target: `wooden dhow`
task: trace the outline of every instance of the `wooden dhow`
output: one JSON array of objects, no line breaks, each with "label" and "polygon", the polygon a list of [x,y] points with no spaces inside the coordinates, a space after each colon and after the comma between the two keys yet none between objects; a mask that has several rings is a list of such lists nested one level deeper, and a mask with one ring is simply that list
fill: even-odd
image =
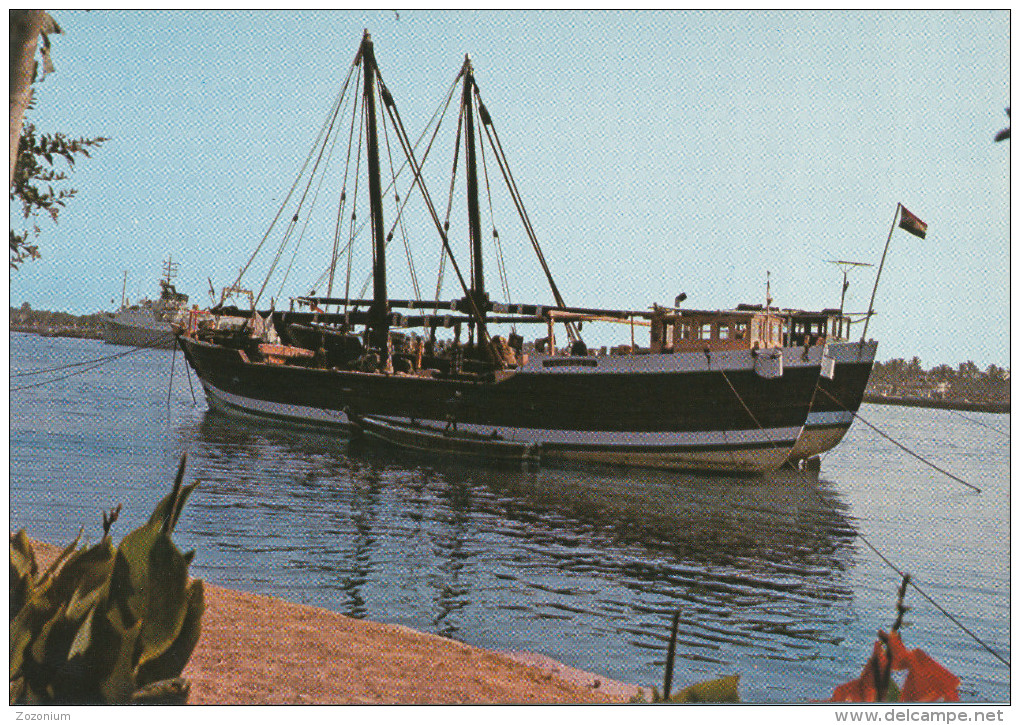
[{"label": "wooden dhow", "polygon": [[[489,112],[483,103],[470,60],[466,59],[446,101],[459,83],[462,89],[453,168],[464,159],[471,271],[463,275],[452,249],[449,214],[454,197],[452,181],[446,223],[442,222],[425,180],[424,161],[433,143],[419,156],[376,65],[373,42],[366,31],[342,92],[308,162],[303,194],[292,190],[297,210],[278,213],[277,220],[291,218],[269,272],[279,270],[288,238],[309,214],[304,202],[318,197],[317,170],[333,157],[336,135],[359,146],[357,154],[348,150],[328,269],[314,284],[328,293],[293,297],[288,310],[256,310],[269,276],[248,310],[220,306],[192,322],[179,335],[180,346],[200,379],[211,407],[231,414],[362,432],[398,447],[483,458],[546,462],[575,460],[627,465],[748,473],[774,471],[789,460],[803,434],[823,372],[833,370],[829,343],[820,337],[811,344],[790,344],[789,318],[772,309],[691,310],[654,305],[646,310],[569,307],[559,292],[528,217]],[[485,284],[479,171],[490,196],[489,164],[496,166],[548,284],[552,299],[546,304],[511,303],[502,257],[497,257],[505,301],[492,300]],[[440,274],[451,268],[462,296],[451,299],[434,298],[392,299],[387,288],[387,246],[396,233],[404,234],[408,200],[413,194],[425,205],[440,249]],[[366,186],[369,199],[372,297],[350,295],[357,213],[344,206]],[[588,347],[580,331],[614,323],[630,329],[630,344]],[[393,147],[397,146],[412,178],[403,197],[398,192]],[[343,246],[340,232],[350,212],[350,240]],[[384,189],[381,159],[385,158],[393,177]],[[336,118],[346,104],[352,108],[349,126]],[[397,212],[387,227],[383,214],[386,205]],[[361,91],[347,97],[352,78]],[[493,226],[494,244],[500,250],[500,238]],[[524,329],[538,330],[526,341]],[[381,136],[379,119],[389,122]]]}]

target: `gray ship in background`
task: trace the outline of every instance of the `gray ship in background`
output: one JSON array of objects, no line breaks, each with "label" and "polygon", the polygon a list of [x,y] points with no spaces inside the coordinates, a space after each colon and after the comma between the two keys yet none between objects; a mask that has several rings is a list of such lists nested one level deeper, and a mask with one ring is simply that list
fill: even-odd
[{"label": "gray ship in background", "polygon": [[104,337],[105,343],[138,347],[147,347],[171,349],[175,345],[173,324],[183,324],[187,309],[188,296],[177,291],[173,283],[178,270],[178,264],[169,259],[164,265],[163,276],[160,280],[160,297],[155,300],[143,299],[131,305],[122,292],[122,304],[118,311],[110,314],[106,322]]}]

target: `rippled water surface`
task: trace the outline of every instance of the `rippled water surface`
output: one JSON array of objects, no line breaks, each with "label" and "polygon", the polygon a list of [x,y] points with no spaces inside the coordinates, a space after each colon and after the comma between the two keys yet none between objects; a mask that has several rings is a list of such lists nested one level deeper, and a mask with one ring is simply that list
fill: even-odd
[{"label": "rippled water surface", "polygon": [[[661,683],[671,614],[681,610],[675,683],[739,673],[741,696],[747,701],[792,702],[826,698],[836,685],[859,675],[876,633],[893,622],[899,576],[859,539],[860,535],[998,654],[1009,661],[1009,416],[865,405],[863,419],[922,456],[983,490],[979,494],[923,465],[859,422],[813,480],[799,474],[753,479],[593,467],[525,471],[484,468],[394,452],[307,430],[247,423],[208,412],[195,380],[196,407],[181,355],[152,350],[127,355],[91,371],[10,394],[10,527],[51,542],[68,542],[82,525],[98,539],[100,512],[124,502],[119,535],[141,523],[169,487],[181,452],[189,455],[188,480],[201,479],[176,531],[181,546],[198,550],[192,573],[210,582],[319,606],[355,617],[398,623],[496,650],[530,650],[615,679],[646,685]],[[903,635],[908,647],[922,647],[960,676],[963,700],[1004,701],[1010,699],[1009,669],[914,591]],[[12,373],[95,359],[129,350],[92,341],[39,337],[11,334]],[[67,374],[12,377],[12,389]]]}]

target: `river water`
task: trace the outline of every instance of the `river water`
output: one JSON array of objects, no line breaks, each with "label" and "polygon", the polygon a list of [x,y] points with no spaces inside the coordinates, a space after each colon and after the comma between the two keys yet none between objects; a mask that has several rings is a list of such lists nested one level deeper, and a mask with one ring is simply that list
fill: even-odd
[{"label": "river water", "polygon": [[[179,353],[157,350],[135,351],[101,365],[36,375],[20,374],[129,352],[97,341],[10,334],[10,528],[53,543],[69,542],[83,525],[93,541],[100,537],[101,512],[124,503],[115,539],[141,523],[170,487],[180,455],[188,453],[187,481],[200,480],[174,535],[182,548],[198,550],[191,573],[209,582],[330,609],[353,617],[396,623],[495,650],[529,650],[613,679],[661,687],[672,612],[681,610],[674,682],[678,685],[730,674],[741,674],[740,695],[747,702],[800,702],[827,698],[835,686],[858,676],[879,630],[891,626],[900,578],[860,537],[913,579],[924,592],[1006,661],[1010,660],[1010,416],[870,405],[861,409],[863,419],[919,455],[982,490],[979,494],[928,467],[858,421],[840,447],[826,456],[816,479],[800,474],[751,479],[597,467],[527,470],[495,469],[400,453],[310,430],[250,423],[209,412]],[[903,636],[908,648],[921,647],[960,677],[963,701],[1004,702],[1010,699],[1009,668],[915,591],[909,591]]]}]

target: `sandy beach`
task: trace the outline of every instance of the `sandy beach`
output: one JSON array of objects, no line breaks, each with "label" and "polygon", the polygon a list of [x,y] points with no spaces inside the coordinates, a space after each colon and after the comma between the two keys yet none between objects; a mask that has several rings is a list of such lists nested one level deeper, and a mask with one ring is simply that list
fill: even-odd
[{"label": "sandy beach", "polygon": [[[626,703],[639,689],[635,687],[583,672],[535,653],[497,653],[397,625],[358,620],[330,611],[204,583],[206,603],[200,640],[182,675],[191,682],[190,705],[395,704],[593,704]],[[33,542],[39,562],[53,560],[57,547]]]}]

